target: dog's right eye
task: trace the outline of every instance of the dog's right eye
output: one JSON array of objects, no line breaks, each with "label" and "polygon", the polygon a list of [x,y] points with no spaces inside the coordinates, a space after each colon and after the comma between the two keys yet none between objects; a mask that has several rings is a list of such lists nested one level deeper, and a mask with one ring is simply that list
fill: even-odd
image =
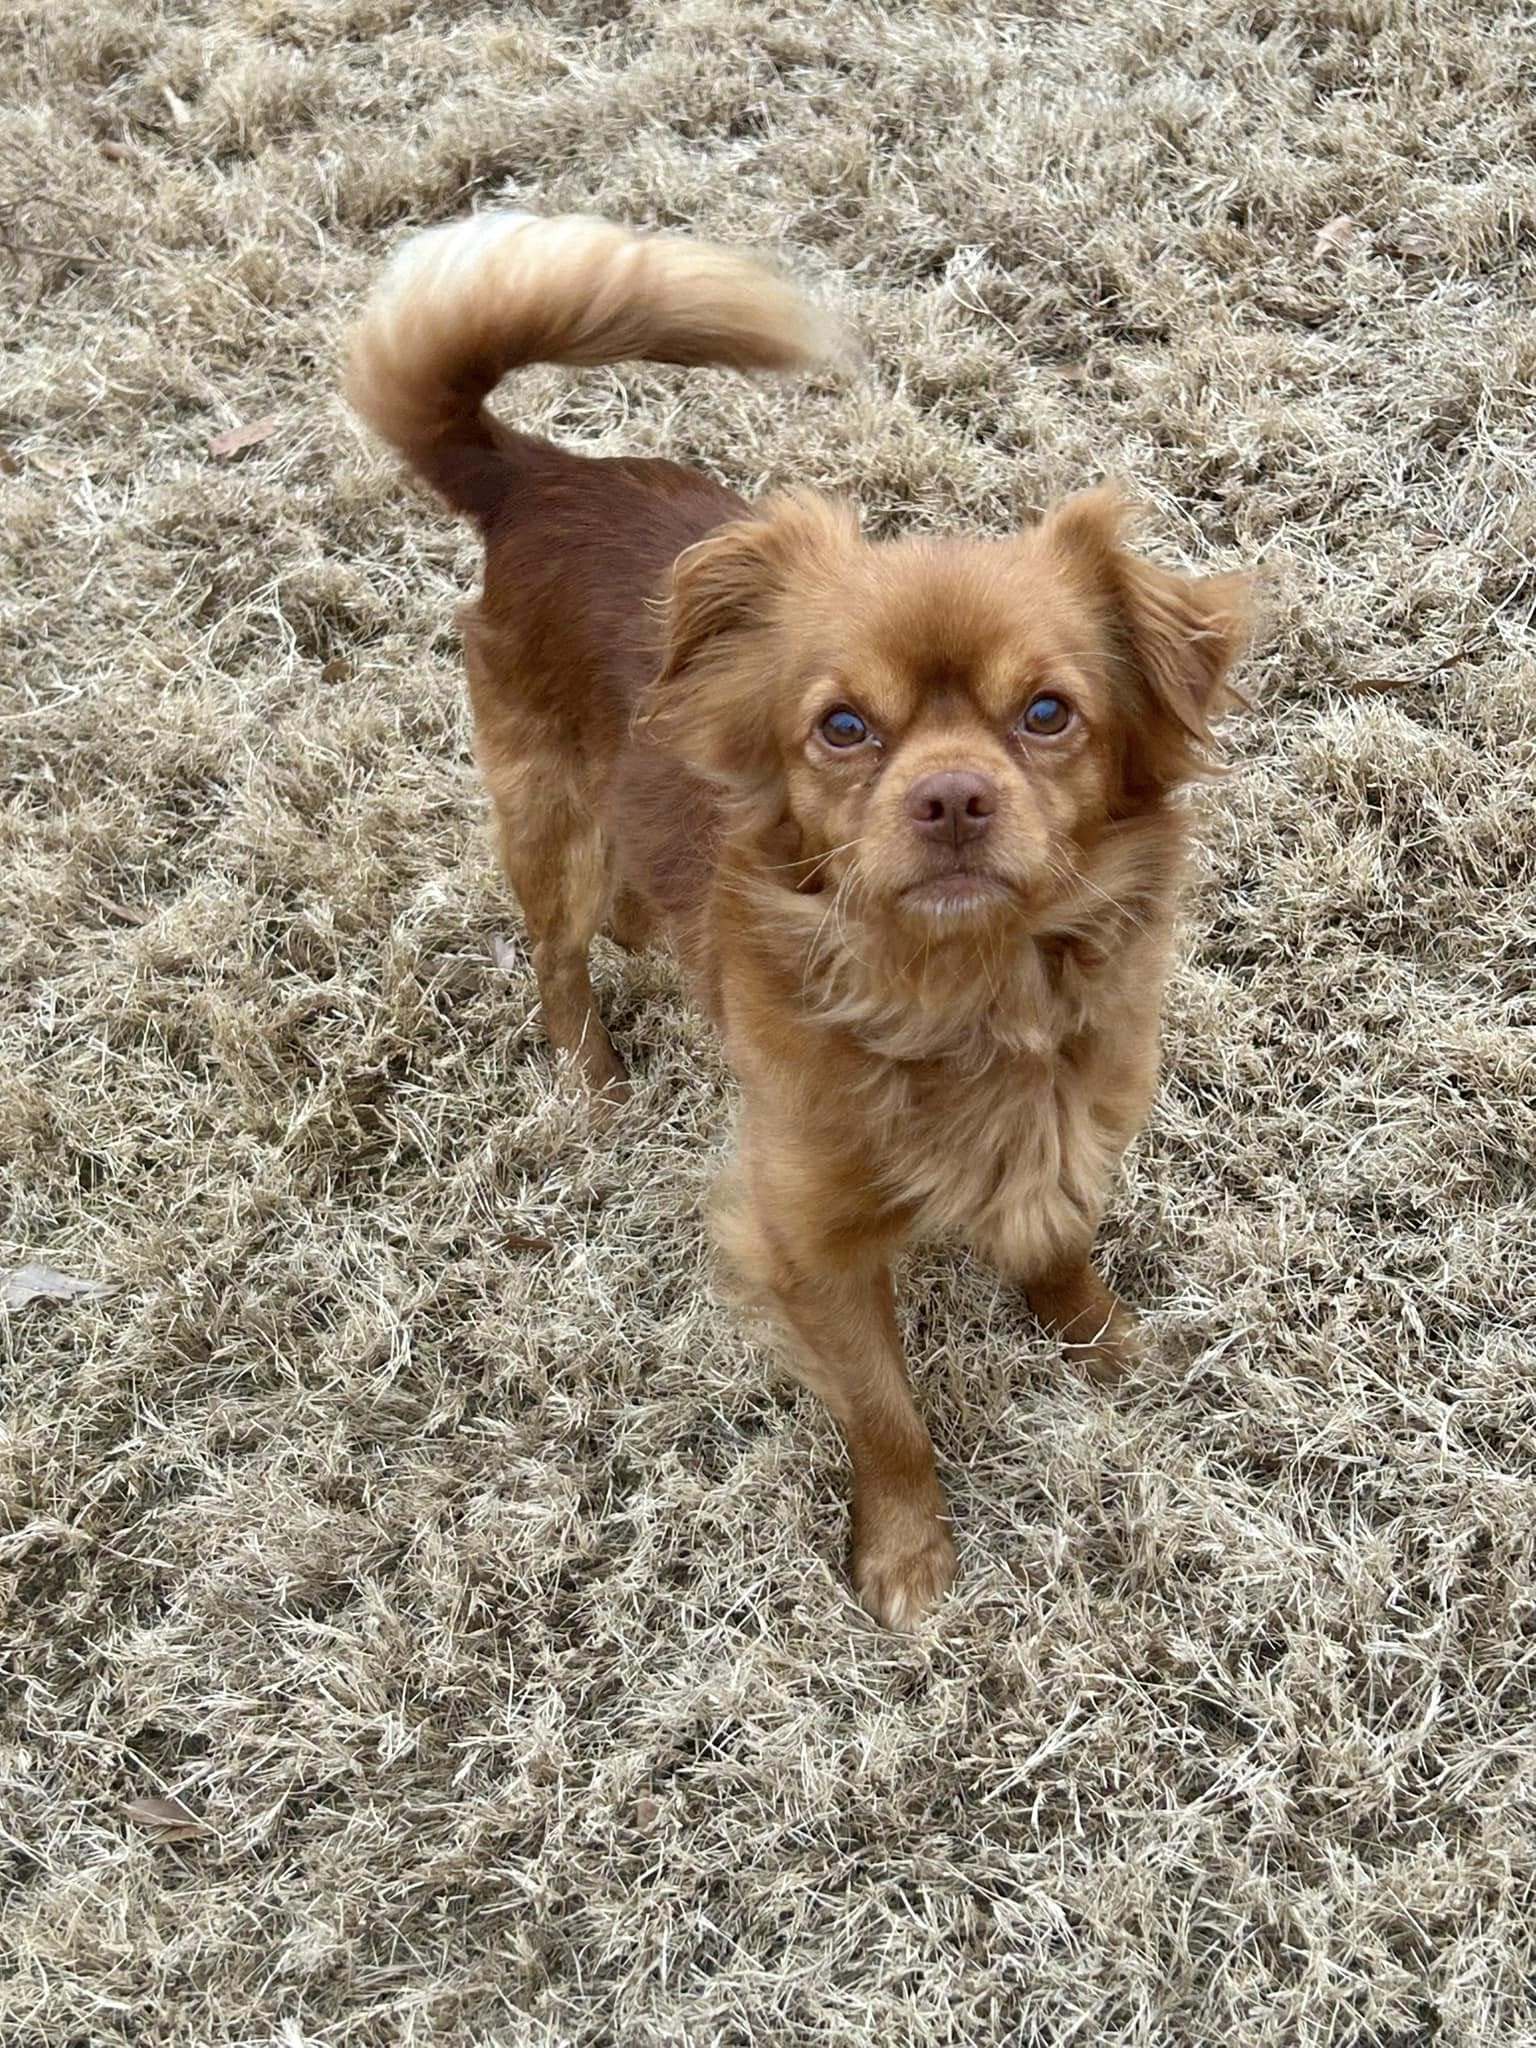
[{"label": "dog's right eye", "polygon": [[834,748],[845,749],[859,745],[870,736],[868,725],[857,713],[847,707],[836,707],[822,718],[819,729],[823,738]]}]

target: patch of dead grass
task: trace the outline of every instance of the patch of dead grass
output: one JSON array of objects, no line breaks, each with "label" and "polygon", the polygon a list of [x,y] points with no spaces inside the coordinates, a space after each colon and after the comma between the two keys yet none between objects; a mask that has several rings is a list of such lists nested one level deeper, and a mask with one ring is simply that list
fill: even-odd
[{"label": "patch of dead grass", "polygon": [[[243,0],[200,6],[25,0],[10,11],[0,230],[27,201],[0,370],[0,841],[4,857],[1,1259],[118,1283],[111,1298],[35,1303],[0,1320],[9,1399],[4,1487],[6,2043],[761,2043],[1513,2043],[1532,2034],[1533,1082],[1536,754],[1531,688],[1532,88],[1521,12],[1352,0],[994,7]],[[697,456],[744,489],[791,477],[858,492],[877,527],[1006,524],[1101,473],[1127,476],[1173,551],[1269,569],[1260,711],[1240,724],[1169,1013],[1167,1084],[1108,1230],[1108,1262],[1151,1314],[1158,1366],[1112,1397],[1081,1384],[987,1273],[933,1250],[911,1262],[907,1329],[958,1513],[963,1580],[932,1633],[898,1642],[867,1628],[844,1590],[841,1459],[816,1405],[779,1385],[704,1283],[699,1209],[731,1115],[720,1057],[660,959],[598,963],[639,1100],[600,1142],[543,1050],[517,927],[484,847],[450,622],[474,549],[342,421],[333,390],[338,333],[397,232],[480,204],[535,198],[783,249],[869,340],[869,379],[785,393],[657,371],[526,378],[509,397],[524,418],[588,445]],[[271,438],[219,462],[209,437],[272,416]]]}]

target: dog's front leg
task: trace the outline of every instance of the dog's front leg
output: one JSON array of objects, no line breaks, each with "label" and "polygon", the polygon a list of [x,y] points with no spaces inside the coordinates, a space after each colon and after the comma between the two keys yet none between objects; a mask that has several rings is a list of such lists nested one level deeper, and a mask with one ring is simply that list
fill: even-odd
[{"label": "dog's front leg", "polygon": [[744,1171],[720,1217],[723,1249],[757,1302],[766,1308],[789,1338],[791,1368],[827,1405],[845,1436],[852,1468],[852,1577],[862,1605],[888,1628],[910,1628],[935,1605],[954,1577],[955,1555],[944,1494],[936,1475],[932,1442],[914,1404],[897,1328],[889,1255],[901,1229],[892,1219],[840,1218],[802,1160],[787,1169],[781,1157],[775,1175]]},{"label": "dog's front leg", "polygon": [[956,1562],[945,1497],[936,1474],[931,1439],[915,1408],[898,1335],[890,1270],[883,1256],[841,1266],[831,1261],[812,1261],[780,1249],[769,1291],[778,1316],[792,1335],[798,1373],[828,1406],[846,1438],[852,1471],[851,1558],[853,1582],[860,1601],[876,1619],[891,1628],[911,1628],[935,1605],[953,1579]]},{"label": "dog's front leg", "polygon": [[1144,1356],[1136,1315],[1101,1278],[1094,1256],[1094,1242],[1111,1183],[1126,1146],[1144,1120],[1156,1069],[1156,1042],[1148,1037],[1091,1048],[1098,1058],[1090,1077],[1098,1085],[1076,1096],[1058,1087],[1060,1179],[1014,1209],[994,1214],[975,1244],[1012,1282],[1021,1286],[1038,1321],[1061,1339],[1064,1354],[1097,1381],[1111,1384]]}]

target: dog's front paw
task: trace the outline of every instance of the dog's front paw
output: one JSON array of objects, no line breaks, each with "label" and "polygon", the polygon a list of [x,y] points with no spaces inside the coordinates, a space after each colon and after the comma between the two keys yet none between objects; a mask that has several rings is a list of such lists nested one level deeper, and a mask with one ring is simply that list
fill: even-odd
[{"label": "dog's front paw", "polygon": [[592,1125],[597,1130],[604,1130],[630,1102],[632,1095],[632,1084],[621,1067],[616,1077],[591,1091],[589,1098],[589,1112]]},{"label": "dog's front paw", "polygon": [[899,1631],[912,1629],[933,1609],[954,1580],[957,1554],[946,1524],[931,1513],[909,1507],[869,1518],[854,1537],[852,1581],[861,1604],[882,1626]]},{"label": "dog's front paw", "polygon": [[592,1125],[597,1131],[606,1128],[631,1099],[631,1085],[625,1065],[604,1033],[602,1038],[582,1046],[580,1057],[581,1071],[588,1092]]},{"label": "dog's front paw", "polygon": [[1090,1378],[1099,1384],[1114,1384],[1144,1361],[1146,1350],[1137,1317],[1117,1301],[1112,1315],[1104,1330],[1088,1343],[1065,1342],[1063,1348],[1068,1358],[1082,1364]]},{"label": "dog's front paw", "polygon": [[1086,1259],[1028,1283],[1028,1297],[1036,1313],[1045,1324],[1060,1334],[1064,1355],[1100,1384],[1115,1382],[1141,1362],[1145,1354],[1136,1316],[1100,1279]]}]

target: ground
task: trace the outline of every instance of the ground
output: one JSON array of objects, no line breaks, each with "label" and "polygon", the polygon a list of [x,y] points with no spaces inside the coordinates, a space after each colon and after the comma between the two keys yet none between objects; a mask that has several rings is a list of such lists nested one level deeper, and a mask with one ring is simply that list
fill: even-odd
[{"label": "ground", "polygon": [[[1532,692],[1534,51],[1525,7],[1383,0],[1066,0],[1066,5],[402,0],[11,0],[0,133],[0,844],[0,1269],[35,1262],[115,1289],[0,1314],[5,1384],[1,2036],[10,2048],[394,2048],[394,2044],[1242,2044],[1528,2044],[1536,2040],[1536,1421],[1531,1378],[1536,1251],[1536,719]],[[849,1599],[839,1443],[712,1291],[700,1212],[731,1126],[731,1082],[665,959],[601,953],[601,995],[638,1080],[634,1106],[599,1133],[543,1044],[519,921],[494,872],[467,748],[453,612],[476,575],[472,541],[357,434],[335,397],[339,337],[386,252],[411,227],[502,202],[692,228],[776,252],[862,335],[863,371],[794,388],[660,371],[530,374],[502,402],[576,446],[697,458],[743,490],[794,478],[857,495],[873,528],[1010,528],[1067,488],[1116,475],[1144,502],[1146,545],[1170,563],[1264,566],[1262,621],[1170,992],[1165,1085],[1104,1231],[1107,1269],[1147,1312],[1151,1362],[1119,1389],[1088,1384],[986,1271],[936,1246],[905,1273],[909,1347],[956,1510],[961,1583],[917,1636],[881,1635]]]}]

